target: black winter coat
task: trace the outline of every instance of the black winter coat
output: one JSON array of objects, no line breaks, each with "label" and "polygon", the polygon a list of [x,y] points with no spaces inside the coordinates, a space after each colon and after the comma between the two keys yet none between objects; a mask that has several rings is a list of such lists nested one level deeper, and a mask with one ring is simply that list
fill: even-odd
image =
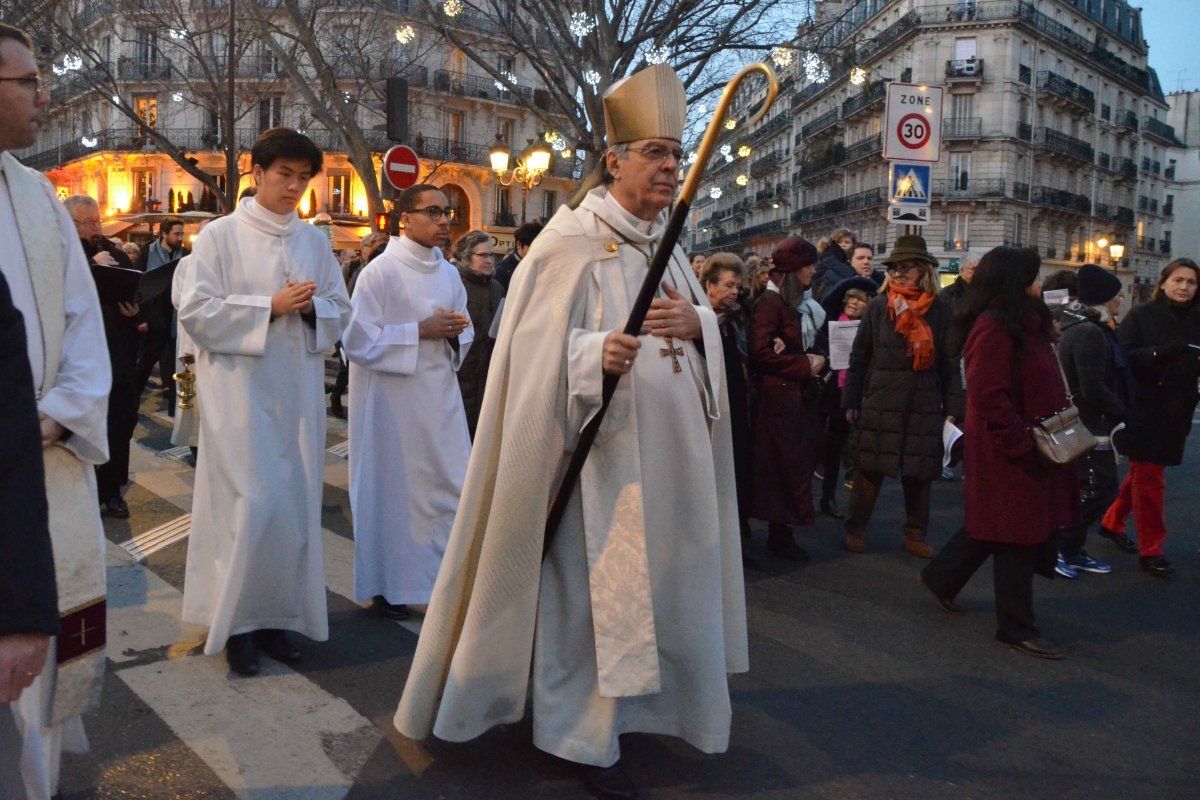
[{"label": "black winter coat", "polygon": [[1132,377],[1113,330],[1101,320],[1100,311],[1076,302],[1064,308],[1060,323],[1061,337],[1058,353],[1075,404],[1085,425],[1095,433],[1106,435],[1119,423],[1126,421],[1131,399]]},{"label": "black winter coat", "polygon": [[887,293],[873,299],[865,312],[851,351],[849,368],[842,398],[842,409],[858,409],[858,466],[861,470],[932,480],[941,474],[943,449],[942,436],[945,418],[950,415],[961,421],[965,415],[958,350],[952,344],[952,314],[945,301],[935,298],[924,318],[932,330],[934,345],[934,368],[919,372],[914,372],[905,337],[895,332],[895,321],[888,318]]},{"label": "black winter coat", "polygon": [[1131,365],[1135,382],[1134,409],[1128,423],[1127,455],[1132,459],[1171,467],[1181,463],[1186,439],[1192,429],[1192,416],[1198,400],[1197,380],[1200,375],[1200,352],[1187,347],[1188,342],[1200,345],[1200,308],[1195,304],[1182,308],[1162,296],[1151,302],[1132,309],[1118,330],[1119,341]]},{"label": "black winter coat", "polygon": [[817,263],[811,286],[813,298],[821,302],[832,288],[842,281],[856,275],[849,262],[847,255],[840,245],[832,241],[823,252]]},{"label": "black winter coat", "polygon": [[460,266],[458,269],[467,293],[467,311],[474,329],[474,338],[458,371],[457,377],[462,395],[470,434],[473,439],[480,412],[494,342],[489,333],[495,314],[504,295],[501,285],[491,277],[482,276]]}]

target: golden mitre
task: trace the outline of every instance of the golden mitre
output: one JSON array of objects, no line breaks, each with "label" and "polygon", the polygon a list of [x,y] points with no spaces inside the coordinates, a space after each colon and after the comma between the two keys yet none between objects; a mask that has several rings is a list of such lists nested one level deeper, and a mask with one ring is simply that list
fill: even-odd
[{"label": "golden mitre", "polygon": [[672,68],[664,64],[656,64],[617,81],[604,93],[603,102],[608,146],[646,139],[659,138],[682,141],[687,107],[685,88]]}]

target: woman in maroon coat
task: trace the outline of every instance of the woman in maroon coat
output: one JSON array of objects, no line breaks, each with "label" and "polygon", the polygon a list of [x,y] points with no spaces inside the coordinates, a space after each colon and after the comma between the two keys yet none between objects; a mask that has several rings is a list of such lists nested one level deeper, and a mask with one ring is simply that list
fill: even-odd
[{"label": "woman in maroon coat", "polygon": [[810,488],[821,428],[819,403],[804,398],[807,385],[824,369],[825,358],[805,352],[801,322],[795,307],[811,281],[818,255],[815,247],[800,237],[791,237],[779,245],[773,253],[770,280],[765,291],[758,297],[752,310],[748,351],[757,391],[751,417],[754,463],[754,480],[750,516],[769,522],[768,551],[771,555],[792,560],[806,560],[808,555],[794,540],[790,525],[811,525],[815,520]]},{"label": "woman in maroon coat", "polygon": [[1044,658],[1062,658],[1062,649],[1041,637],[1033,618],[1032,583],[1035,570],[1052,574],[1053,548],[1047,544],[1054,531],[1077,521],[1080,500],[1074,467],[1050,465],[1040,459],[1029,429],[1039,420],[1068,406],[1064,384],[1053,348],[1053,327],[1049,311],[1040,299],[1039,258],[1033,250],[999,247],[982,257],[965,301],[964,324],[970,330],[964,351],[967,403],[964,462],[970,465],[964,476],[965,525],[922,572],[921,578],[944,610],[962,613],[954,598],[989,555],[993,561],[999,641],[1025,653]]}]

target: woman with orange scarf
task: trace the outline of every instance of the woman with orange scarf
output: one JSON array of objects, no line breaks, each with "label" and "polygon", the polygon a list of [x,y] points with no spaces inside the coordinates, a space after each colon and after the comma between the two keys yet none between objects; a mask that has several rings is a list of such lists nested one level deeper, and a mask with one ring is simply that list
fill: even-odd
[{"label": "woman with orange scarf", "polygon": [[857,553],[865,552],[865,534],[885,475],[901,479],[905,501],[904,548],[913,555],[930,559],[933,550],[926,542],[932,481],[942,473],[942,433],[945,420],[963,419],[964,406],[957,349],[953,345],[953,314],[948,304],[937,297],[937,260],[929,254],[923,237],[910,235],[899,237],[893,250],[883,261],[889,272],[879,296],[869,303],[853,343],[842,402],[849,423],[858,425],[858,468],[845,527],[845,549]]}]

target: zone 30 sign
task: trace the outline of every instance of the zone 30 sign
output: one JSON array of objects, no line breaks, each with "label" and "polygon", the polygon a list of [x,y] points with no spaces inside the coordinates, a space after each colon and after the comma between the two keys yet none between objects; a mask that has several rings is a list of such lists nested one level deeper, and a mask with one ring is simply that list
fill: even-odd
[{"label": "zone 30 sign", "polygon": [[940,152],[943,87],[891,82],[888,86],[886,113],[886,135],[883,155],[885,159],[926,162],[937,162]]}]

